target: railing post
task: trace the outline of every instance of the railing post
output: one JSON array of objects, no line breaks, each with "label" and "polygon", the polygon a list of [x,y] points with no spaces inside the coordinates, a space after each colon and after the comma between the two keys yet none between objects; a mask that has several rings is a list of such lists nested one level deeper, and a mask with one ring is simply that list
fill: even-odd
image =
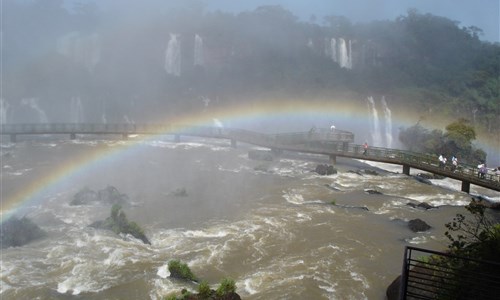
[{"label": "railing post", "polygon": [[464,192],[468,193],[469,195],[470,191],[470,182],[464,181],[462,181],[461,187],[461,191]]},{"label": "railing post", "polygon": [[410,173],[410,166],[408,165],[403,164],[403,174],[408,175],[409,177]]}]

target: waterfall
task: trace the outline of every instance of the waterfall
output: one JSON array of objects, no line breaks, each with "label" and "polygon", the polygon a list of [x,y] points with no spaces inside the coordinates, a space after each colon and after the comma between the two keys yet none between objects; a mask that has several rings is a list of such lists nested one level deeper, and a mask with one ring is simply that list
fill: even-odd
[{"label": "waterfall", "polygon": [[0,124],[4,124],[8,123],[7,117],[7,113],[9,108],[9,105],[7,101],[6,101],[2,98],[0,98]]},{"label": "waterfall", "polygon": [[195,35],[194,54],[194,63],[195,67],[196,65],[203,66],[204,64],[203,44],[203,39],[197,34]]},{"label": "waterfall", "polygon": [[80,97],[73,97],[71,98],[70,115],[70,121],[73,123],[81,123],[84,121],[83,118],[83,109]]},{"label": "waterfall", "polygon": [[345,68],[351,69],[350,57],[351,55],[350,51],[351,49],[351,43],[346,44],[346,41],[340,37],[338,46],[339,50],[338,57],[338,62],[340,66],[340,67]]},{"label": "waterfall", "polygon": [[167,73],[176,76],[180,76],[181,66],[181,53],[180,44],[177,39],[178,35],[174,34],[170,34],[170,39],[167,45],[167,48],[165,52],[165,69]]},{"label": "waterfall", "polygon": [[372,144],[375,146],[382,146],[382,140],[380,132],[380,127],[378,114],[373,97],[369,96],[367,99],[368,107],[369,111],[370,127],[370,133],[372,140]]},{"label": "waterfall", "polygon": [[392,148],[392,138],[393,140],[392,133],[392,120],[391,111],[388,106],[384,96],[382,96],[381,102],[384,113],[385,123],[385,137],[386,145],[384,145],[388,148]]}]

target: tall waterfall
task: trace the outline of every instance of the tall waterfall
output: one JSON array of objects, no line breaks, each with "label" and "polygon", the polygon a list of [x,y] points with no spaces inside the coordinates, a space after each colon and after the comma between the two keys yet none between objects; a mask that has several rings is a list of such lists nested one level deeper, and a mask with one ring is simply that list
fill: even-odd
[{"label": "tall waterfall", "polygon": [[3,124],[8,123],[7,117],[7,113],[9,108],[9,105],[7,101],[6,101],[2,98],[0,98],[0,124]]},{"label": "tall waterfall", "polygon": [[392,130],[392,113],[388,106],[384,95],[381,98],[381,108],[383,112],[383,122],[381,123],[378,112],[376,103],[373,97],[369,96],[367,100],[369,114],[370,126],[370,134],[373,146],[392,148],[393,139]]},{"label": "tall waterfall", "polygon": [[83,109],[80,97],[73,97],[71,98],[70,111],[70,121],[73,123],[81,123],[84,121],[83,118]]},{"label": "tall waterfall", "polygon": [[339,40],[339,44],[338,48],[339,48],[338,58],[338,62],[340,66],[340,67],[350,69],[352,68],[351,57],[351,43],[350,39],[347,43],[344,39],[340,38]]},{"label": "tall waterfall", "polygon": [[195,35],[194,54],[194,63],[195,67],[196,65],[203,66],[204,64],[203,42],[203,39],[197,34]]},{"label": "tall waterfall", "polygon": [[167,73],[176,76],[180,76],[181,68],[181,53],[180,44],[177,38],[179,36],[175,34],[170,34],[170,39],[167,45],[167,48],[165,54],[165,69]]},{"label": "tall waterfall", "polygon": [[391,111],[388,106],[384,96],[382,96],[381,102],[384,113],[385,125],[385,138],[386,144],[384,145],[388,148],[392,148],[392,118]]}]

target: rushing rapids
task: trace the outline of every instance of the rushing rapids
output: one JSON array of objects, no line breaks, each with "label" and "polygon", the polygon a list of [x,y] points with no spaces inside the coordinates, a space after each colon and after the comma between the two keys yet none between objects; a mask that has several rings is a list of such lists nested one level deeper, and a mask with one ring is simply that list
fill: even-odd
[{"label": "rushing rapids", "polygon": [[[27,216],[48,233],[47,237],[22,247],[5,249],[2,253],[1,296],[7,299],[74,299],[75,295],[90,299],[157,299],[183,288],[196,289],[168,278],[168,260],[177,259],[186,262],[197,276],[216,286],[223,277],[230,277],[236,281],[237,291],[244,299],[383,299],[386,288],[400,272],[404,246],[408,244],[439,250],[446,248],[445,223],[451,221],[456,213],[466,213],[462,206],[470,202],[470,196],[460,191],[460,183],[452,180],[432,180],[432,186],[398,173],[401,168],[350,160],[338,160],[338,174],[321,176],[313,172],[317,164],[328,162],[327,157],[284,154],[272,161],[255,161],[248,158],[249,147],[241,145],[235,150],[222,141],[193,139],[182,143],[173,143],[170,138],[157,138],[136,144],[132,141],[92,141],[83,139],[71,141],[23,141],[2,150],[2,201],[3,215],[11,208],[18,216]],[[77,206],[69,205],[75,194],[85,186],[98,191],[110,184],[129,196],[130,202],[124,209],[128,217],[144,228],[152,244],[148,245],[130,236],[118,236],[113,233],[88,227],[94,221],[103,219],[109,215],[110,207],[99,203]],[[414,233],[408,229],[407,222],[418,217],[433,227],[429,231]],[[500,202],[500,194],[477,188],[471,191]],[[406,205],[425,201],[438,208],[426,210]],[[181,198],[174,192],[185,188],[186,194]],[[374,190],[381,193],[371,194],[366,190]]]}]

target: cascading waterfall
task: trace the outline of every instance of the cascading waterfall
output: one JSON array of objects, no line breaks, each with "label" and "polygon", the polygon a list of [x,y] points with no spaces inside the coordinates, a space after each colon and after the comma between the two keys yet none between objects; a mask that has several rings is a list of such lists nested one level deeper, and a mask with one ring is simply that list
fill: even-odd
[{"label": "cascading waterfall", "polygon": [[6,101],[2,98],[0,98],[0,124],[4,124],[8,123],[7,116],[8,108],[9,110],[9,105],[7,101]]},{"label": "cascading waterfall", "polygon": [[195,35],[194,54],[194,65],[197,66],[203,66],[204,64],[203,44],[203,39],[197,34]]},{"label": "cascading waterfall", "polygon": [[372,96],[368,96],[370,97],[367,97],[368,108],[370,113],[369,112],[370,126],[370,133],[372,140],[372,145],[377,146],[382,146],[382,140],[380,132],[380,128],[378,112],[375,105],[375,102]]},{"label": "cascading waterfall", "polygon": [[339,45],[338,62],[340,66],[340,67],[344,68],[351,69],[350,56],[350,52],[351,46],[350,40],[348,44],[347,44],[345,40],[341,38],[339,40]]},{"label": "cascading waterfall", "polygon": [[72,123],[81,123],[84,121],[83,118],[83,109],[80,97],[72,97],[71,100],[70,115],[70,119]]},{"label": "cascading waterfall", "polygon": [[392,138],[393,140],[392,133],[392,120],[391,111],[388,106],[384,96],[382,96],[381,102],[384,113],[385,125],[385,142],[387,143],[384,145],[388,148],[392,148]]},{"label": "cascading waterfall", "polygon": [[165,54],[165,69],[167,73],[176,76],[180,76],[181,68],[181,53],[180,44],[177,38],[179,36],[175,34],[170,34],[170,39],[167,45],[167,48]]}]

